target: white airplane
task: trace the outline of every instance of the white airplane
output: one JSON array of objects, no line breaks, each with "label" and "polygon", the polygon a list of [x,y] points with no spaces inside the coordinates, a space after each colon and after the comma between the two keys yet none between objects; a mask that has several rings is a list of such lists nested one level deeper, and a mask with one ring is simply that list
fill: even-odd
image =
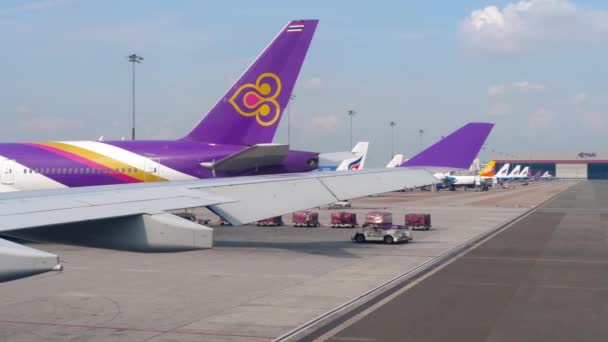
[{"label": "white airplane", "polygon": [[356,170],[360,170],[364,167],[368,152],[369,142],[358,142],[350,152],[336,152],[319,154],[319,164],[318,171],[333,171]]},{"label": "white airplane", "polygon": [[337,167],[336,171],[353,170],[363,170],[364,166],[367,156],[369,146],[369,142],[360,142],[350,151],[357,156],[353,158],[345,160]]},{"label": "white airplane", "polygon": [[[446,186],[453,190],[458,187],[473,188],[483,186],[487,186],[491,183],[494,176],[495,168],[496,161],[492,160],[476,175],[453,175],[449,173],[440,173],[433,175],[438,178],[444,182]],[[479,164],[478,162],[477,168],[479,168]],[[487,190],[487,187],[483,188]],[[473,169],[471,167],[469,170]]]},{"label": "white airplane", "polygon": [[394,168],[400,165],[404,162],[404,158],[403,154],[396,154],[386,166],[386,168]]},{"label": "white airplane", "polygon": [[519,176],[521,169],[521,165],[516,165],[513,169],[509,174],[507,177],[509,180],[513,180],[519,177]]},{"label": "white airplane", "polygon": [[549,171],[545,171],[545,172],[540,178],[540,179],[545,180],[550,180],[554,179],[554,176],[549,173]]}]

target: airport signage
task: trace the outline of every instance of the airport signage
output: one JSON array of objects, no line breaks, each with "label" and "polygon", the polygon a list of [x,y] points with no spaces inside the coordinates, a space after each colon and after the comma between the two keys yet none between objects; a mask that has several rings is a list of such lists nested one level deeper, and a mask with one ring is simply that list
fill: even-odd
[{"label": "airport signage", "polygon": [[592,153],[586,152],[580,152],[579,154],[578,152],[578,157],[581,158],[595,158],[597,157],[597,153],[593,152]]}]

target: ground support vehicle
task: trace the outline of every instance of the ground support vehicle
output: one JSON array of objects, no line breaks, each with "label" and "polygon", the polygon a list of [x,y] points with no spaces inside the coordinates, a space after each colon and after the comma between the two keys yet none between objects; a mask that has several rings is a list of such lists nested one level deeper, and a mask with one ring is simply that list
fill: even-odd
[{"label": "ground support vehicle", "polygon": [[355,234],[352,236],[352,240],[358,243],[369,242],[374,241],[383,242],[387,244],[400,243],[406,243],[413,239],[412,233],[412,229],[406,226],[391,225],[391,226],[376,227],[368,226],[357,230]]}]

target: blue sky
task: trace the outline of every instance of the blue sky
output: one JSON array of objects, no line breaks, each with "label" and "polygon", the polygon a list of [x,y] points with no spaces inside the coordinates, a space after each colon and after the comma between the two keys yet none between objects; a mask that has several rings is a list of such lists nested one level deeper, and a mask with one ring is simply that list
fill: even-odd
[{"label": "blue sky", "polygon": [[[141,138],[178,138],[190,129],[287,21],[298,18],[317,18],[321,20],[295,91],[297,97],[292,106],[293,141],[294,148],[323,151],[345,150],[349,147],[347,109],[358,111],[354,124],[354,140],[370,140],[370,164],[380,165],[390,158],[390,120],[398,123],[397,151],[410,155],[420,149],[418,129],[424,129],[424,146],[471,120],[495,122],[497,126],[487,144],[489,150],[520,154],[530,150],[608,150],[608,144],[603,137],[608,124],[608,91],[604,64],[608,56],[608,4],[601,1],[546,0],[500,1],[400,1],[372,2],[334,1],[243,1],[215,2],[193,1],[108,1],[46,0],[6,1],[0,2],[0,31],[2,74],[0,81],[0,141],[114,138],[130,135],[131,69],[125,57],[134,51],[146,58],[138,68],[138,128]],[[284,119],[275,141],[286,142]]]}]

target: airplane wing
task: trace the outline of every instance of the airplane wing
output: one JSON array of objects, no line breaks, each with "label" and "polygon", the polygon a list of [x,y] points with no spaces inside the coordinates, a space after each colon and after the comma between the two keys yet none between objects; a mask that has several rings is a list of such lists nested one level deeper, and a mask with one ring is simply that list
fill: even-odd
[{"label": "airplane wing", "polygon": [[[404,188],[430,184],[436,179],[424,169],[395,168],[357,171],[308,173],[241,177],[177,182],[132,184],[37,191],[28,191],[0,194],[0,234],[20,239],[47,241],[63,237],[65,242],[77,244],[140,251],[172,251],[212,247],[212,229],[168,213],[169,210],[197,207],[206,207],[217,213],[233,225],[238,225],[303,209],[316,207],[347,199]],[[14,279],[59,268],[58,256],[3,240],[0,244],[0,281]]]}]

